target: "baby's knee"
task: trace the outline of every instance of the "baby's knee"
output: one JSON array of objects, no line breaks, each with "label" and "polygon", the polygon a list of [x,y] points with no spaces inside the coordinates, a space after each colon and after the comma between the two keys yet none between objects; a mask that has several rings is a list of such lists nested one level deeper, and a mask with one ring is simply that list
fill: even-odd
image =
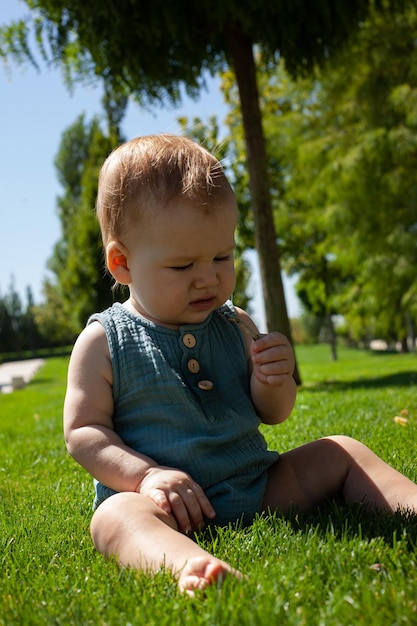
[{"label": "baby's knee", "polygon": [[93,542],[97,550],[102,553],[108,555],[115,553],[115,540],[120,537],[121,511],[120,507],[113,500],[117,496],[111,496],[101,503],[94,513],[90,525],[90,531]]},{"label": "baby's knee", "polygon": [[364,446],[360,442],[353,438],[349,436],[345,435],[333,435],[327,436],[322,438],[322,441],[329,441],[334,443],[347,452],[349,452],[359,446]]},{"label": "baby's knee", "polygon": [[361,465],[374,459],[376,456],[365,444],[351,437],[343,435],[332,436],[323,438],[325,440],[332,442],[336,448],[340,457],[346,459],[350,467],[353,463],[357,465]]},{"label": "baby's knee", "polygon": [[132,492],[114,494],[102,502],[94,513],[90,526],[91,537],[95,546],[98,551],[108,556],[118,556],[124,544],[137,532],[141,533],[162,518],[165,523],[177,530],[175,520],[169,515],[157,507],[155,503],[145,496]]},{"label": "baby's knee", "polygon": [[118,555],[123,547],[136,533],[143,534],[150,530],[154,529],[157,524],[162,523],[178,531],[176,522],[172,515],[167,513],[161,509],[149,498],[138,493],[128,492],[114,494],[102,502],[94,513],[90,526],[91,537],[97,550],[103,554],[110,556]]}]

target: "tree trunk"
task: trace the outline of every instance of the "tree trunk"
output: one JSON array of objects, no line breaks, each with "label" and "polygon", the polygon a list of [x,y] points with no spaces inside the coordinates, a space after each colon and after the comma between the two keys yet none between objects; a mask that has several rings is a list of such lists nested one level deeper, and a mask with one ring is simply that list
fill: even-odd
[{"label": "tree trunk", "polygon": [[[254,224],[255,243],[258,254],[265,309],[267,329],[280,331],[293,343],[291,329],[287,311],[281,271],[279,251],[273,216],[264,133],[263,132],[253,48],[251,40],[242,33],[230,29],[225,35],[230,56],[230,60],[235,72],[239,93],[245,138]],[[302,384],[296,361],[294,376],[297,384]]]},{"label": "tree trunk", "polygon": [[337,348],[336,333],[332,315],[329,311],[326,315],[328,329],[329,337],[329,341],[331,352],[331,357],[332,361],[337,361],[338,358],[337,353]]},{"label": "tree trunk", "polygon": [[407,343],[408,352],[412,353],[416,351],[416,342],[414,326],[412,317],[408,311],[405,314],[406,327],[407,331],[407,339],[406,343]]}]

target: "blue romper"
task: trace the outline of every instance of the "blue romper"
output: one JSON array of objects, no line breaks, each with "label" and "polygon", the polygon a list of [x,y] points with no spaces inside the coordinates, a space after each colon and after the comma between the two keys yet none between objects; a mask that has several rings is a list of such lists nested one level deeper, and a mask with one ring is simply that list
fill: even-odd
[{"label": "blue romper", "polygon": [[[267,450],[265,439],[259,430],[260,421],[251,402],[245,348],[240,329],[228,321],[226,315],[234,314],[233,305],[229,302],[213,313],[201,324],[183,326],[176,330],[159,326],[140,316],[132,313],[118,303],[101,313],[93,315],[88,322],[99,321],[105,330],[109,346],[113,370],[114,430],[129,447],[151,458],[161,465],[174,467],[186,472],[202,487],[217,513],[214,524],[223,525],[241,518],[250,523],[256,511],[260,513],[267,480],[267,470],[278,458],[277,452]],[[95,480],[96,488],[95,507],[115,492]]]}]

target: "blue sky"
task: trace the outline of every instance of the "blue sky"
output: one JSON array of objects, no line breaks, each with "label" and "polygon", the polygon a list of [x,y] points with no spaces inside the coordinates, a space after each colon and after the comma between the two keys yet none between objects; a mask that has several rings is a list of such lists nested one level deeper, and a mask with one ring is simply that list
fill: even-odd
[{"label": "blue sky", "polygon": [[[47,261],[60,234],[60,225],[56,215],[56,197],[63,192],[58,183],[53,163],[64,131],[73,124],[82,112],[88,121],[95,115],[101,115],[101,88],[78,86],[71,95],[65,86],[60,69],[49,69],[43,64],[39,73],[30,66],[23,68],[11,63],[9,68],[0,63],[0,131],[2,154],[0,173],[1,192],[0,197],[0,295],[7,294],[11,281],[23,298],[27,285],[31,286],[37,303],[42,299],[42,282],[47,273]],[[178,132],[177,118],[182,115],[191,118],[197,116],[205,120],[215,113],[221,122],[227,111],[217,82],[211,79],[207,92],[203,92],[197,102],[184,98],[182,106],[175,109],[171,107],[159,108],[152,112],[145,111],[130,103],[122,128],[123,135],[128,139],[139,135],[160,132]],[[21,0],[1,0],[0,25],[6,24],[27,14],[29,10]],[[259,278],[255,272],[252,289],[256,295],[254,304],[258,311],[254,317],[262,325],[263,316],[259,293]],[[299,309],[290,284],[285,280],[289,313],[294,316]]]}]

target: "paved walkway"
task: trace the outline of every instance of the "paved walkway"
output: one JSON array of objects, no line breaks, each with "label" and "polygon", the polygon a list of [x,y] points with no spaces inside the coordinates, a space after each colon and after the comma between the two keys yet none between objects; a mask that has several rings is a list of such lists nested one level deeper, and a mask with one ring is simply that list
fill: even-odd
[{"label": "paved walkway", "polygon": [[11,362],[0,364],[0,391],[4,393],[8,393],[23,387],[28,383],[44,363],[44,359],[31,359],[27,360]]}]

